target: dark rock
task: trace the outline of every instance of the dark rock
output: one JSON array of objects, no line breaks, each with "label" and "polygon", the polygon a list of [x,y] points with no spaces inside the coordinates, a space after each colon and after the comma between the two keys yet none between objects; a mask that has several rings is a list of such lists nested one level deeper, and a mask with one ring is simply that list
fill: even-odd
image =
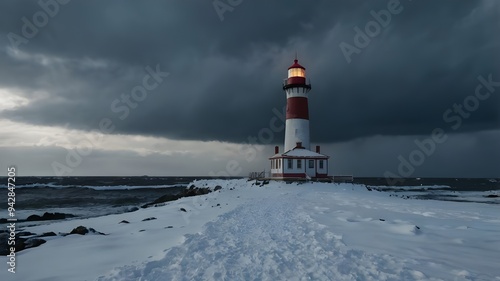
[{"label": "dark rock", "polygon": [[19,232],[15,235],[18,237],[25,236],[32,236],[37,234],[31,232],[25,231],[21,231],[23,232]]},{"label": "dark rock", "polygon": [[366,186],[365,186],[368,191],[372,191],[372,189],[370,187]]},{"label": "dark rock", "polygon": [[127,224],[130,222],[126,220],[123,220],[118,223],[123,223]]},{"label": "dark rock", "polygon": [[145,230],[146,229],[143,229],[139,230],[139,232],[144,232]]},{"label": "dark rock", "polygon": [[37,247],[42,244],[46,243],[46,240],[38,238],[30,238],[26,240],[24,244],[25,244],[25,249]]},{"label": "dark rock", "polygon": [[415,225],[414,231],[413,232],[417,235],[423,234],[422,233],[422,231],[420,227]]},{"label": "dark rock", "polygon": [[220,206],[219,202],[216,206]]},{"label": "dark rock", "polygon": [[180,197],[178,195],[172,194],[167,194],[158,198],[151,203],[156,204],[172,201],[176,200]]},{"label": "dark rock", "polygon": [[15,246],[8,245],[8,238],[11,236],[7,233],[1,233],[0,236],[0,255],[1,255],[5,256],[10,254],[10,247],[15,247],[15,251],[16,253],[28,248],[31,248],[36,247],[47,242],[43,239],[35,238],[28,238],[28,239],[20,237],[16,237],[15,242]]},{"label": "dark rock", "polygon": [[89,232],[94,234],[105,235],[107,234],[94,230],[96,229],[90,228],[89,227]]},{"label": "dark rock", "polygon": [[378,219],[381,221],[385,221],[385,219]]},{"label": "dark rock", "polygon": [[148,217],[150,218],[146,218],[141,221],[147,221],[154,220],[158,219],[155,217]]},{"label": "dark rock", "polygon": [[106,235],[105,233],[99,232],[92,228],[87,228],[83,226],[79,226],[75,228],[68,234],[77,234],[81,235],[92,234]]},{"label": "dark rock", "polygon": [[195,185],[191,185],[189,188],[183,189],[180,193],[174,194],[167,194],[162,196],[150,203],[145,204],[140,208],[147,208],[153,206],[157,207],[157,204],[163,203],[176,200],[180,198],[207,194],[211,192],[210,188],[206,187],[204,188],[200,188],[193,186]]},{"label": "dark rock", "polygon": [[166,226],[168,227],[164,227],[167,228],[173,228],[173,226]]},{"label": "dark rock", "polygon": [[490,194],[484,197],[489,198],[496,198],[500,197],[499,195],[494,194]]},{"label": "dark rock", "polygon": [[146,204],[140,207],[145,208],[152,206],[154,206],[157,204],[163,203],[176,200],[180,198],[179,195],[175,194],[167,194],[158,198],[152,202]]},{"label": "dark rock", "polygon": [[7,223],[8,222],[6,218],[1,218],[0,221],[0,223]]},{"label": "dark rock", "polygon": [[212,191],[208,188],[195,188],[193,189],[185,189],[181,194],[179,198],[185,197],[189,197],[194,196],[207,194],[211,192]]},{"label": "dark rock", "polygon": [[9,247],[8,242],[9,234],[7,233],[0,233],[0,255],[5,256],[9,254],[10,250],[9,251],[10,245]]},{"label": "dark rock", "polygon": [[30,221],[38,221],[42,220],[42,217],[38,215],[31,215],[25,220]]},{"label": "dark rock", "polygon": [[42,216],[36,215],[31,215],[25,220],[28,221],[34,221],[53,220],[58,220],[75,217],[75,215],[62,213],[53,213],[45,212]]},{"label": "dark rock", "polygon": [[57,236],[57,234],[53,232],[46,232],[40,235],[35,236],[37,237],[46,237],[53,236]]},{"label": "dark rock", "polygon": [[186,189],[188,190],[184,190],[181,195],[178,196],[178,198],[185,197],[189,197],[198,195],[197,194],[197,190],[199,189]]},{"label": "dark rock", "polygon": [[86,227],[82,226],[79,226],[75,228],[69,233],[71,234],[75,234],[84,235],[88,233],[89,233],[89,231]]},{"label": "dark rock", "polygon": [[45,212],[42,217],[43,220],[56,220],[68,218],[75,217],[75,216],[71,214],[59,213],[51,213]]},{"label": "dark rock", "polygon": [[213,191],[209,190],[211,189],[207,187],[208,188],[197,188],[196,190],[196,194],[194,195],[203,195],[208,194]]},{"label": "dark rock", "polygon": [[214,191],[217,191],[222,189],[223,188],[219,185],[217,185],[214,189]]},{"label": "dark rock", "polygon": [[180,211],[187,212],[185,208],[180,208]]},{"label": "dark rock", "polygon": [[25,247],[25,243],[26,239],[24,238],[20,238],[16,239],[16,246],[15,244],[16,252],[18,252],[23,250],[27,247]]}]

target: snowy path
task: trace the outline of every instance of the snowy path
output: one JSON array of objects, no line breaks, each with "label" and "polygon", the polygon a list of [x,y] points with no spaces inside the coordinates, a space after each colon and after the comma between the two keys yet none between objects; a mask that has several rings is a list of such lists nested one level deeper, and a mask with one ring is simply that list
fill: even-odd
[{"label": "snowy path", "polygon": [[[130,266],[122,268],[110,276],[100,280],[443,280],[430,277],[415,269],[428,266],[448,271],[447,276],[455,276],[455,280],[482,280],[471,278],[465,279],[461,271],[439,264],[411,259],[404,259],[381,253],[372,253],[348,248],[344,243],[340,234],[321,224],[311,218],[311,210],[304,210],[304,197],[296,194],[287,194],[279,199],[273,198],[262,199],[245,204],[230,212],[221,215],[217,221],[208,223],[205,230],[199,234],[188,235],[183,245],[169,249],[163,259],[140,266]],[[416,232],[415,226],[402,223],[394,228],[401,232]],[[329,209],[315,207],[316,211],[323,211]],[[351,222],[363,221],[352,219]]]}]

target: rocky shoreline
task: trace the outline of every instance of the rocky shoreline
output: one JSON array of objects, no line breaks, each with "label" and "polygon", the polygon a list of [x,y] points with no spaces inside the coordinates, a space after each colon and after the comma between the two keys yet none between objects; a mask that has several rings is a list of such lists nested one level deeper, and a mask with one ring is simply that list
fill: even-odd
[{"label": "rocky shoreline", "polygon": [[[88,228],[84,226],[79,226],[66,233],[47,232],[40,234],[25,231],[21,228],[19,232],[15,234],[15,243],[16,253],[26,249],[37,247],[46,243],[46,240],[41,238],[56,236],[64,236],[77,234],[80,235],[108,235],[92,228]],[[190,186],[183,189],[177,193],[168,193],[159,197],[151,202],[143,204],[140,208],[147,208],[161,206],[184,197],[189,197],[207,194],[213,191],[217,191],[221,189],[221,186],[215,186],[214,188],[206,187],[196,187],[193,183]],[[62,213],[52,213],[46,212],[41,216],[35,214],[31,215],[25,220],[19,220],[16,222],[29,222],[42,221],[61,220],[78,217],[72,214]],[[10,247],[8,243],[10,236],[9,230],[0,230],[0,256],[7,256],[10,252]],[[0,224],[4,224],[7,223],[7,219],[0,219]],[[153,217],[144,219],[144,221],[157,219]],[[135,208],[131,210],[134,211],[139,210],[139,208]],[[130,223],[127,221],[121,221],[120,223]],[[186,211],[181,209],[180,211]]]}]

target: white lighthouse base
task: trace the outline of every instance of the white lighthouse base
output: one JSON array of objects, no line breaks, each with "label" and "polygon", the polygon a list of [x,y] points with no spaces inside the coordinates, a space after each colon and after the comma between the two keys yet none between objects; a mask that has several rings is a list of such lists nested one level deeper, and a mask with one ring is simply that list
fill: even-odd
[{"label": "white lighthouse base", "polygon": [[285,141],[284,152],[288,151],[296,147],[298,142],[300,142],[302,146],[306,149],[310,149],[309,128],[309,120],[303,119],[287,119],[285,129]]}]

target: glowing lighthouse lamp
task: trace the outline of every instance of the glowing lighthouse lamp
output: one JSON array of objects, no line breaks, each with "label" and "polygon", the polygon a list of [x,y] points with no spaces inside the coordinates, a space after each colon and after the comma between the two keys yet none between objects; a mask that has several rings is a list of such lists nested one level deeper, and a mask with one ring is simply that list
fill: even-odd
[{"label": "glowing lighthouse lamp", "polygon": [[309,120],[308,101],[308,94],[311,89],[311,85],[306,82],[305,68],[295,59],[293,64],[288,69],[288,78],[284,80],[283,89],[285,91],[287,100],[286,113],[284,153],[280,154],[278,145],[275,148],[275,155],[269,158],[271,162],[271,177],[278,179],[328,179],[328,161],[329,157],[320,153],[320,147],[316,145],[316,152],[310,150]]}]

